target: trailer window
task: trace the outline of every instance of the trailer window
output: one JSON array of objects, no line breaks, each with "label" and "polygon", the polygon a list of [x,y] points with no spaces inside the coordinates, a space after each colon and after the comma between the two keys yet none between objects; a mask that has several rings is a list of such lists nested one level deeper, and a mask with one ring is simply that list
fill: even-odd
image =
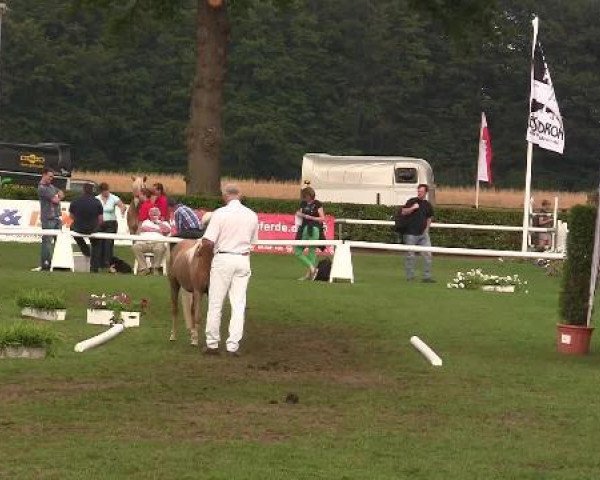
[{"label": "trailer window", "polygon": [[414,184],[418,183],[418,177],[416,168],[395,168],[395,182],[402,184],[410,183]]}]

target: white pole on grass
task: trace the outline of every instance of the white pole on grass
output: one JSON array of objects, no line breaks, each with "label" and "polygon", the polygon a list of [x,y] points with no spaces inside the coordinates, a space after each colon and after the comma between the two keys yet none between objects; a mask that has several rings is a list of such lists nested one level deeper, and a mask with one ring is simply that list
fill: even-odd
[{"label": "white pole on grass", "polygon": [[124,325],[119,323],[120,324],[116,324],[106,331],[100,334],[83,341],[75,345],[74,350],[79,353],[83,352],[87,350],[95,347],[104,343],[120,334],[125,329]]},{"label": "white pole on grass", "polygon": [[426,344],[417,336],[412,336],[410,339],[410,343],[434,366],[442,366],[442,359]]}]

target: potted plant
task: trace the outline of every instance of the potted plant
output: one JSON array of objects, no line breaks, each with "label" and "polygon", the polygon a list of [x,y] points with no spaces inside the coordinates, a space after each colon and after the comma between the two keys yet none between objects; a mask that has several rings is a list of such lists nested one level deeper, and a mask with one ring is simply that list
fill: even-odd
[{"label": "potted plant", "polygon": [[58,337],[53,331],[46,327],[27,322],[22,322],[0,327],[0,358],[27,358],[32,359],[43,358],[49,355],[53,355]]},{"label": "potted plant", "polygon": [[569,234],[567,240],[567,257],[565,261],[559,303],[560,315],[562,322],[557,325],[557,348],[560,353],[583,355],[589,353],[590,341],[593,330],[588,321],[588,312],[591,266],[593,251],[596,211],[596,207],[588,205],[577,205],[570,210],[568,223],[569,227]]},{"label": "potted plant", "polygon": [[527,286],[529,282],[522,280],[517,274],[513,275],[502,276],[484,273],[481,269],[472,269],[464,273],[458,271],[451,282],[447,284],[447,288],[452,289],[465,289],[507,293],[513,293],[519,291],[523,291],[528,294]]},{"label": "potted plant", "polygon": [[122,292],[113,294],[90,295],[87,313],[87,323],[91,324],[106,325],[110,325],[116,323],[123,323],[125,327],[132,327],[139,326],[140,316],[145,310],[147,304],[147,300],[143,299],[139,302],[135,302],[125,293]]},{"label": "potted plant", "polygon": [[34,289],[20,294],[17,298],[17,304],[21,309],[21,315],[34,318],[52,321],[61,321],[66,319],[66,304],[62,295],[51,291]]}]

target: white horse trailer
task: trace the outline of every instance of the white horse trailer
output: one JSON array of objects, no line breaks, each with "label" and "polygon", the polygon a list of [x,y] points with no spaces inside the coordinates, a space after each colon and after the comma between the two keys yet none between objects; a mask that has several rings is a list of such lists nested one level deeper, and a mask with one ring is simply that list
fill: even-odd
[{"label": "white horse trailer", "polygon": [[410,198],[416,196],[418,184],[427,184],[429,188],[428,200],[435,205],[435,186],[433,172],[429,163],[422,159],[406,157],[364,156],[337,156],[310,153],[303,156],[302,173],[302,185],[310,185],[315,191],[319,200],[328,202],[369,204],[402,205]]}]

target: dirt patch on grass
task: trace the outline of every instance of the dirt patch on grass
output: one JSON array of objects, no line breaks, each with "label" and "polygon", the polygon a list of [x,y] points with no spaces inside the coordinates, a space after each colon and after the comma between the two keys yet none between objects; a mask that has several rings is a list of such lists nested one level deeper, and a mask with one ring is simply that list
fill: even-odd
[{"label": "dirt patch on grass", "polygon": [[345,386],[366,387],[383,384],[387,382],[381,374],[374,371],[368,360],[369,356],[368,346],[360,341],[360,332],[353,331],[352,328],[326,327],[316,328],[303,326],[292,327],[288,326],[256,325],[248,335],[250,339],[244,349],[247,353],[241,360],[246,369],[245,375],[250,374],[261,379],[286,380],[290,379],[331,382]]},{"label": "dirt patch on grass", "polygon": [[28,379],[19,384],[6,384],[0,385],[0,403],[3,404],[22,402],[33,397],[37,399],[51,398],[88,392],[93,391],[104,391],[112,389],[118,389],[126,386],[131,387],[131,383],[122,381],[108,381],[87,379],[83,381],[73,381],[61,380],[51,381],[45,380],[40,382],[38,379]]},{"label": "dirt patch on grass", "polygon": [[[67,433],[96,437],[111,436],[129,440],[190,441],[194,442],[247,440],[265,443],[279,442],[300,436],[326,433],[335,435],[353,427],[354,404],[345,400],[349,391],[385,388],[394,379],[386,379],[371,365],[369,343],[361,340],[361,333],[350,328],[277,325],[254,323],[248,330],[240,358],[201,356],[199,349],[175,350],[168,360],[147,365],[147,375],[125,369],[97,379],[35,378],[20,379],[20,384],[5,384],[0,387],[0,409],[5,406],[7,414],[0,421],[2,428],[17,435],[63,436]],[[65,416],[60,413],[60,408],[69,412]],[[33,411],[39,412],[33,416],[28,415]]]},{"label": "dirt patch on grass", "polygon": [[[203,401],[187,405],[179,405],[174,408],[178,413],[175,417],[171,416],[161,419],[155,419],[156,423],[147,422],[143,424],[137,423],[138,427],[135,431],[136,436],[144,438],[167,438],[192,441],[217,441],[244,440],[268,443],[275,442],[310,434],[335,433],[340,432],[344,427],[346,413],[333,407],[318,405],[287,404],[281,401],[275,404],[237,403],[232,401],[222,402],[211,402]],[[124,436],[134,431],[127,427],[123,431]],[[155,427],[162,424],[161,428]]]}]

